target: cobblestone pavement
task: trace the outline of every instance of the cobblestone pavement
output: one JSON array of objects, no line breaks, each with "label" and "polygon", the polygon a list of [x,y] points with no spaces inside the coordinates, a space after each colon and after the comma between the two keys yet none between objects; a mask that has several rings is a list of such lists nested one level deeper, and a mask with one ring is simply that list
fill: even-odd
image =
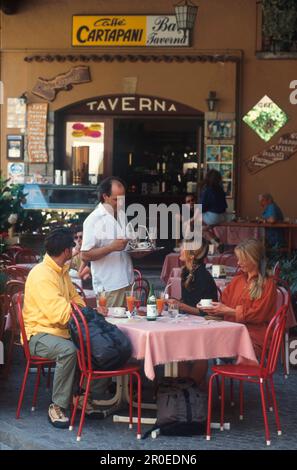
[{"label": "cobblestone pavement", "polygon": [[[275,381],[281,421],[283,429],[283,436],[277,437],[273,413],[269,413],[269,420],[271,432],[271,447],[267,448],[265,444],[263,420],[261,412],[259,391],[257,386],[253,384],[247,384],[245,388],[245,418],[242,422],[238,420],[238,401],[233,409],[227,403],[226,410],[226,422],[231,422],[231,430],[222,432],[217,430],[213,431],[212,440],[207,442],[203,436],[189,437],[169,437],[161,436],[156,439],[149,438],[140,441],[136,440],[135,430],[129,430],[128,425],[120,423],[114,424],[111,416],[99,421],[86,420],[81,442],[76,442],[77,422],[73,432],[53,428],[47,421],[47,411],[51,393],[45,390],[45,379],[41,383],[37,409],[34,413],[30,411],[33,394],[33,382],[36,374],[30,373],[20,420],[15,420],[16,405],[23,371],[22,360],[17,358],[20,363],[14,366],[9,381],[0,380],[0,450],[19,449],[58,449],[137,450],[210,450],[233,449],[239,450],[268,449],[297,449],[297,430],[296,421],[297,399],[297,371],[293,371],[286,381],[280,372],[275,376]],[[217,421],[219,414],[219,400],[215,399],[213,419]],[[150,426],[143,426],[144,433]]]}]

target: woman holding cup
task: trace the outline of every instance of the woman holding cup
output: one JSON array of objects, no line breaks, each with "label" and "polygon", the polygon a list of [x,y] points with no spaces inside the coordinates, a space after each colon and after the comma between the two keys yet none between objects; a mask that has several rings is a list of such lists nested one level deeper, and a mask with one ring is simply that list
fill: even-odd
[{"label": "woman holding cup", "polygon": [[256,355],[260,358],[267,327],[276,310],[277,292],[275,283],[273,278],[268,276],[266,271],[265,250],[263,243],[255,239],[246,239],[236,246],[235,251],[241,273],[233,278],[233,279],[223,291],[221,302],[215,302],[212,306],[204,308],[209,315],[223,314],[225,320],[235,322],[246,324],[248,330],[253,344]]}]

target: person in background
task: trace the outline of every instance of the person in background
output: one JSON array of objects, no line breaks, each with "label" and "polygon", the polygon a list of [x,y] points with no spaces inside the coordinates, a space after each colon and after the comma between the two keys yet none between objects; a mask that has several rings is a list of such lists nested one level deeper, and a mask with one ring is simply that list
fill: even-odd
[{"label": "person in background", "polygon": [[235,253],[238,260],[238,265],[242,274],[236,275],[223,291],[221,301],[216,303],[214,302],[212,307],[203,308],[209,315],[216,314],[224,314],[224,319],[228,321],[237,322],[245,324],[249,332],[257,357],[260,358],[263,346],[266,330],[269,323],[276,311],[277,292],[275,283],[272,277],[268,277],[266,273],[265,250],[263,244],[259,241],[255,239],[249,239],[241,242],[235,249]]},{"label": "person in background", "polygon": [[54,376],[52,396],[52,402],[49,407],[48,416],[50,423],[56,428],[69,428],[69,419],[66,415],[65,411],[68,407],[71,399],[76,367],[76,349],[70,338],[68,327],[72,309],[70,305],[72,301],[82,307],[86,305],[75,289],[68,274],[69,266],[68,262],[71,258],[74,245],[72,231],[66,228],[58,228],[50,232],[45,241],[46,254],[42,262],[33,268],[29,274],[25,286],[23,314],[26,332],[29,343],[30,352],[33,356],[38,356],[56,361]]},{"label": "person in background", "polygon": [[[283,222],[284,218],[281,210],[278,205],[274,202],[273,198],[270,194],[266,193],[259,196],[259,201],[261,206],[263,210],[262,214],[262,218],[264,221],[272,224],[278,222]],[[280,246],[284,244],[284,238],[283,229],[279,228],[267,228],[265,232],[267,241],[269,246]]]},{"label": "person in background", "polygon": [[[182,299],[178,301],[174,299],[168,299],[168,303],[173,302],[178,304],[180,310],[191,315],[200,315],[201,311],[196,306],[202,298],[217,301],[218,299],[217,287],[213,278],[207,270],[204,262],[208,252],[208,242],[203,239],[200,247],[196,249],[187,249],[187,243],[184,242],[180,258],[185,265],[182,271]],[[179,362],[179,376],[184,377],[190,377],[194,379],[197,385],[206,386],[206,379],[208,364],[208,360],[196,360],[198,361]]]},{"label": "person in background", "polygon": [[91,262],[91,268],[93,283],[93,288],[96,294],[104,290],[106,294],[107,302],[107,307],[122,307],[126,305],[125,292],[129,286],[133,284],[134,278],[132,261],[130,256],[126,249],[129,240],[126,238],[125,229],[117,218],[118,199],[125,195],[125,183],[118,177],[111,176],[103,180],[99,187],[99,197],[100,203],[96,208],[86,219],[83,225],[83,238],[81,250],[83,262]]},{"label": "person in background", "polygon": [[70,269],[77,271],[78,275],[83,281],[87,280],[91,278],[91,273],[90,269],[88,265],[82,261],[81,256],[81,250],[83,235],[83,226],[80,225],[72,227],[72,231],[74,236],[75,247],[73,249],[72,253],[72,257],[70,265]]},{"label": "person in background", "polygon": [[206,226],[203,231],[203,236],[209,240],[213,244],[217,246],[220,252],[224,252],[224,248],[219,239],[215,235],[214,230],[209,226],[217,225],[225,221],[226,217],[226,211],[227,207],[226,196],[222,186],[222,178],[220,172],[212,168],[206,175],[201,195],[200,203],[202,204],[202,216],[203,222]]},{"label": "person in background", "polygon": [[176,246],[178,246],[182,243],[183,235],[187,234],[188,227],[192,234],[194,227],[194,218],[197,213],[197,216],[199,212],[196,209],[196,214],[195,213],[196,196],[192,193],[188,193],[185,197],[184,204],[188,206],[189,206],[189,215],[190,219],[185,221],[183,218],[182,214],[180,214],[176,215],[177,233],[180,233],[180,238],[176,240]]}]

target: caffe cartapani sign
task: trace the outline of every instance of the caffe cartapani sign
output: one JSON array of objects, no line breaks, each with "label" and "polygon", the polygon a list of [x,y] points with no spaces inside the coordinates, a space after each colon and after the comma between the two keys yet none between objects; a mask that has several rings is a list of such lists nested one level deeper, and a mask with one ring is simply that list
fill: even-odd
[{"label": "caffe cartapani sign", "polygon": [[182,30],[177,29],[176,19],[175,15],[149,15],[145,16],[131,15],[128,16],[112,15],[99,16],[95,15],[90,16],[86,15],[74,15],[72,27],[72,46],[80,47],[117,46],[135,46],[174,47],[183,47],[190,46],[189,33],[187,30],[185,34]]}]

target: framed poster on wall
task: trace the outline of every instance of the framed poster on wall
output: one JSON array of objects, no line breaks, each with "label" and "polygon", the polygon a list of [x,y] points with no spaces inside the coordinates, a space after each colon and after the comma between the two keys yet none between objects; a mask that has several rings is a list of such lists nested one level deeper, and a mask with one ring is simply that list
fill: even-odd
[{"label": "framed poster on wall", "polygon": [[232,120],[206,120],[206,127],[205,131],[206,133],[206,139],[211,141],[215,140],[232,141],[235,135],[235,122]]},{"label": "framed poster on wall", "polygon": [[18,161],[22,161],[24,158],[24,136],[22,135],[7,135],[7,159],[9,160]]},{"label": "framed poster on wall", "polygon": [[224,190],[226,193],[227,197],[233,197],[233,180],[234,170],[233,159],[234,145],[206,145],[206,173],[213,168],[221,173]]}]

